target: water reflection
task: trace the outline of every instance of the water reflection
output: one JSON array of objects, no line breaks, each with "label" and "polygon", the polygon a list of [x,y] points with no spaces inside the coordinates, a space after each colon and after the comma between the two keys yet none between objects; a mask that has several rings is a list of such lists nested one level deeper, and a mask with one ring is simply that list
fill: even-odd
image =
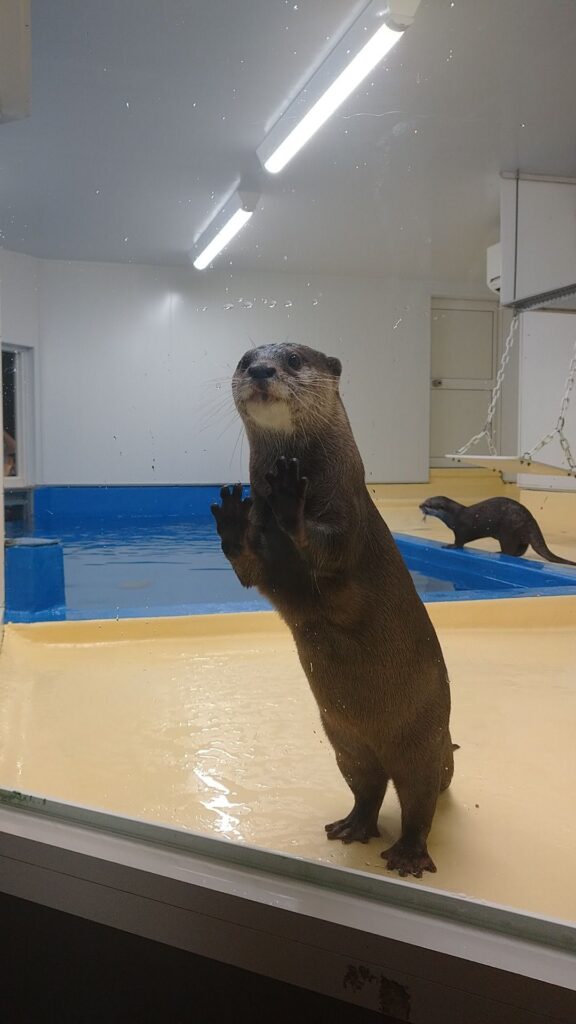
[{"label": "water reflection", "polygon": [[246,805],[235,803],[231,803],[228,799],[230,792],[225,785],[211,775],[197,767],[194,771],[195,776],[210,790],[216,791],[213,797],[200,798],[200,802],[206,809],[214,812],[216,820],[213,826],[215,832],[234,838],[242,838],[241,833],[238,827],[240,822],[239,818],[229,812],[234,808],[241,808],[246,811]]}]

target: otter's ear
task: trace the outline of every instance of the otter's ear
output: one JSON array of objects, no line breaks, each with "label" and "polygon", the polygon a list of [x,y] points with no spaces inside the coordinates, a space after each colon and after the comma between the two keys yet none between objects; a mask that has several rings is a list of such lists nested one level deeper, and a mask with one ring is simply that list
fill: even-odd
[{"label": "otter's ear", "polygon": [[327,365],[330,370],[335,377],[340,377],[342,370],[342,365],[339,359],[335,357],[327,357]]}]

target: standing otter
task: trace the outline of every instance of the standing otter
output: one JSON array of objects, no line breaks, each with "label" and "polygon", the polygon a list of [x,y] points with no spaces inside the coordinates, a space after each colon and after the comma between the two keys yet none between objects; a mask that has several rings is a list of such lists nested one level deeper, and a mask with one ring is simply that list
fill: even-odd
[{"label": "standing otter", "polygon": [[419,507],[425,514],[439,518],[456,536],[452,547],[462,548],[465,544],[475,540],[491,537],[499,542],[503,554],[514,556],[522,556],[530,545],[538,555],[551,562],[573,565],[576,563],[551,552],[547,546],[537,521],[527,508],[513,499],[498,497],[491,498],[469,506],[465,506],[444,496],[434,496],[421,503]]},{"label": "standing otter", "polygon": [[377,820],[388,782],[393,780],[402,809],[402,837],[382,855],[390,869],[397,869],[402,876],[436,870],[426,844],[440,790],[447,789],[453,774],[453,750],[449,730],[450,696],[447,672],[437,636],[391,535],[367,492],[363,466],[338,389],[341,362],[304,346],[277,343],[249,350],[241,359],[233,376],[232,393],[249,438],[251,498],[242,499],[242,485],[221,488],[222,503],[211,506],[224,552],[244,587],[255,586],[274,604],[292,632],[300,660],[319,707],[322,723],[336,754],[337,763],[354,796],[354,805],[347,817],[325,826],[329,839],[366,842],[379,834]]}]

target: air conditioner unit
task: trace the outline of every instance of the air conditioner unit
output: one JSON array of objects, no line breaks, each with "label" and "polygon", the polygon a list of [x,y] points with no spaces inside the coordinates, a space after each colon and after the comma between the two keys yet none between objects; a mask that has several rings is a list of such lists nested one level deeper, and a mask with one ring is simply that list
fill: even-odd
[{"label": "air conditioner unit", "polygon": [[487,285],[495,294],[500,294],[501,288],[501,244],[497,243],[487,248],[486,257]]},{"label": "air conditioner unit", "polygon": [[501,304],[518,310],[552,308],[576,311],[576,180],[546,178],[533,176],[503,177],[501,182],[500,215],[501,276],[500,287]]}]

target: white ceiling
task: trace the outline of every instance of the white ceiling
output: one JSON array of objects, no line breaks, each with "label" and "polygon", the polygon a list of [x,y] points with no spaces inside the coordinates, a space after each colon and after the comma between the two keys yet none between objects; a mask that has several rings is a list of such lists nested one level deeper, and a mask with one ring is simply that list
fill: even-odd
[{"label": "white ceiling", "polygon": [[[272,122],[364,4],[343,0],[78,0],[32,0],[33,75],[31,117],[0,126],[0,245],[42,257],[120,261],[169,265],[187,264],[193,239],[238,180],[238,174],[253,170],[254,152]],[[427,276],[444,280],[482,280],[484,275],[484,248],[498,237],[498,174],[500,170],[576,176],[574,108],[576,93],[576,3],[565,0],[422,0],[414,25],[372,77],[280,176],[262,175],[264,193],[258,212],[217,266],[249,269]]]}]

